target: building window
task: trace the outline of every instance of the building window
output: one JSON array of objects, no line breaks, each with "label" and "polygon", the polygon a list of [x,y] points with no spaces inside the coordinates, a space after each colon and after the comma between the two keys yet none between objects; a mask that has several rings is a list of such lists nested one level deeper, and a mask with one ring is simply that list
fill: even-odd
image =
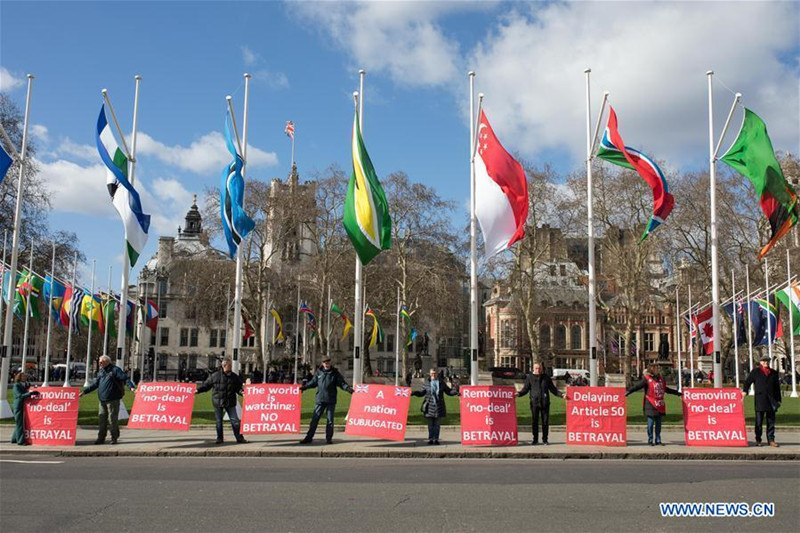
[{"label": "building window", "polygon": [[154,346],[156,343],[156,335],[155,331],[150,330],[150,340],[149,344],[150,346]]},{"label": "building window", "polygon": [[167,280],[163,279],[165,280],[159,280],[158,285],[159,289],[159,294],[163,296],[166,295],[167,291]]},{"label": "building window", "polygon": [[168,302],[162,302],[164,301],[160,302],[159,314],[159,318],[163,319],[167,318],[167,314]]},{"label": "building window", "polygon": [[664,325],[666,324],[666,315],[661,315],[660,318],[660,322],[663,326]]},{"label": "building window", "polygon": [[644,348],[645,352],[651,352],[655,351],[654,342],[654,333],[650,333],[646,332],[644,335]]},{"label": "building window", "polygon": [[566,349],[566,326],[562,325],[557,325],[555,332],[555,349],[562,350]]},{"label": "building window", "polygon": [[582,329],[580,325],[572,325],[570,332],[570,348],[573,350],[582,350]]},{"label": "building window", "polygon": [[562,276],[566,276],[566,265],[562,265],[564,264],[560,265],[560,275]]},{"label": "building window", "polygon": [[188,328],[181,328],[180,333],[180,339],[179,344],[182,348],[188,345]]},{"label": "building window", "polygon": [[162,328],[164,327],[160,328],[160,336],[159,345],[162,346],[167,346],[169,343],[169,328]]},{"label": "building window", "polygon": [[158,353],[158,369],[159,371],[163,371],[167,370],[168,362],[168,354],[164,353],[160,353],[159,355]]},{"label": "building window", "polygon": [[190,346],[194,347],[198,346],[198,328],[192,328],[190,334]]},{"label": "building window", "polygon": [[393,334],[389,334],[386,338],[386,351],[390,352],[394,352],[394,341],[395,339]]},{"label": "building window", "polygon": [[190,354],[188,360],[188,369],[192,370],[197,368],[197,362],[198,356],[195,354]]},{"label": "building window", "polygon": [[217,330],[215,329],[211,329],[210,332],[209,343],[209,347],[216,347],[217,345]]},{"label": "building window", "polygon": [[227,330],[225,329],[220,329],[219,332],[219,347],[223,348],[226,346],[227,334]]},{"label": "building window", "polygon": [[540,327],[539,336],[539,343],[541,349],[549,349],[551,344],[551,333],[550,326],[546,325]]},{"label": "building window", "polygon": [[186,319],[193,320],[197,319],[197,310],[195,306],[194,305],[190,305],[186,307]]}]

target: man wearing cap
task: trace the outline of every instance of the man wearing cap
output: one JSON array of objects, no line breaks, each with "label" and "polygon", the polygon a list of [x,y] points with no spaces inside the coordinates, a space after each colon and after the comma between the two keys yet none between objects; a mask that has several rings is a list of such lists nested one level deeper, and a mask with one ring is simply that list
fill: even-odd
[{"label": "man wearing cap", "polygon": [[759,367],[752,370],[743,384],[743,396],[747,396],[750,386],[754,385],[755,435],[757,447],[762,445],[762,425],[765,417],[767,422],[767,443],[773,447],[779,447],[775,440],[775,414],[781,403],[781,395],[778,372],[769,367],[770,357],[766,355],[761,357]]},{"label": "man wearing cap", "polygon": [[331,357],[324,357],[322,365],[307,384],[300,387],[301,391],[311,388],[317,388],[315,403],[315,407],[306,437],[299,444],[310,444],[312,440],[323,412],[327,414],[326,429],[326,442],[331,445],[334,429],[334,415],[337,398],[337,386],[352,394],[353,390],[338,370],[332,366]]}]

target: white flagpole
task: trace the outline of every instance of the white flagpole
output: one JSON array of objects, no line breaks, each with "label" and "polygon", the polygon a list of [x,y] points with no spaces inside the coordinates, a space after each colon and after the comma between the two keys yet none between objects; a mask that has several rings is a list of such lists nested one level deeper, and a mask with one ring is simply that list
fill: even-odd
[{"label": "white flagpole", "polygon": [[710,189],[710,222],[711,244],[712,280],[712,300],[713,356],[714,388],[722,388],[719,316],[719,289],[718,256],[717,222],[716,217],[716,178],[715,173],[716,167],[714,153],[713,100],[712,80],[713,71],[708,70],[707,75],[709,111],[709,141]]},{"label": "white flagpole", "polygon": [[[112,266],[109,266],[108,280],[107,285],[108,294],[105,302],[101,311],[103,315],[104,327],[104,331],[103,354],[108,356],[109,325],[107,321],[107,317],[106,313],[107,307],[111,305],[110,303],[112,299],[112,290],[111,286],[112,278]],[[55,256],[55,250],[54,253]]]},{"label": "white flagpole", "polygon": [[328,288],[327,318],[326,337],[326,356],[329,357],[331,356],[331,336],[332,332],[331,323],[331,306],[332,302],[331,295],[331,287],[329,283]]},{"label": "white flagpole", "polygon": [[[364,325],[366,324],[366,312],[367,308],[366,293],[366,282],[365,277],[362,280],[362,302],[363,302],[361,310],[362,316],[362,346],[364,346],[367,341],[365,341],[366,333]],[[361,378],[363,382],[363,358],[362,360],[361,373]]]},{"label": "white flagpole", "polygon": [[788,298],[789,323],[790,327],[789,332],[790,339],[791,363],[790,369],[792,382],[792,391],[790,396],[794,398],[798,397],[796,374],[795,362],[794,328],[792,302],[793,287],[791,281],[790,256],[788,248],[786,251],[787,271],[788,286],[786,290],[789,297]]},{"label": "white flagpole", "polygon": [[[241,326],[242,299],[243,285],[243,256],[242,251],[244,243],[244,239],[242,239],[237,250],[234,301],[233,334],[233,342],[232,347],[233,353],[232,368],[233,372],[238,374],[240,370],[240,362],[239,353],[241,345],[241,336],[240,332]],[[249,85],[251,75],[248,73],[244,73],[244,101],[242,131],[241,148],[243,163],[241,172],[244,179],[247,165],[247,143],[248,121]],[[235,118],[231,108],[232,119],[235,125]],[[230,98],[228,101],[230,107]]]},{"label": "white flagpole", "polygon": [[52,307],[53,295],[55,279],[55,266],[56,244],[54,240],[52,244],[53,253],[52,251],[51,269],[50,273],[51,277],[51,287],[48,299],[47,309],[48,319],[47,333],[46,337],[45,356],[44,379],[42,386],[45,387],[49,386],[51,350],[51,342],[53,314]]},{"label": "white flagpole", "polygon": [[[294,370],[294,384],[297,384],[298,361],[299,355],[300,329],[299,325],[300,319],[300,307],[301,303],[300,296],[300,281],[298,277],[297,292],[297,310],[296,315],[295,338],[295,347]],[[305,344],[305,338],[304,341]]]},{"label": "white flagpole", "polygon": [[87,343],[86,362],[84,387],[88,387],[90,382],[91,364],[91,352],[92,340],[93,318],[94,296],[95,271],[96,267],[96,259],[93,259],[92,266],[90,288],[89,321],[87,339]]},{"label": "white flagpole", "polygon": [[[144,284],[144,288],[141,296],[137,298],[138,309],[136,309],[139,323],[133,327],[139,331],[139,339],[138,343],[141,368],[142,375],[144,372],[145,362],[146,360],[144,346],[144,327],[147,309],[146,305],[147,291],[147,283],[145,279]],[[156,366],[154,360],[153,365],[153,373],[156,374]],[[142,296],[145,300],[141,300]],[[133,353],[133,348],[130,349]]]},{"label": "white flagpole", "polygon": [[[4,230],[3,250],[3,254],[2,261],[3,259],[2,268],[3,275],[0,281],[0,285],[1,287],[5,279],[6,265],[7,237],[8,231]],[[6,295],[7,294],[3,294],[0,298],[0,324],[4,324],[3,320],[4,316],[3,314]],[[12,283],[9,277],[9,285]]]},{"label": "white flagpole", "polygon": [[264,376],[262,383],[267,383],[267,361],[269,360],[270,342],[268,339],[272,339],[269,335],[269,310],[272,305],[271,297],[272,285],[271,283],[267,283],[267,313],[263,320],[267,321],[264,325],[264,337],[262,340],[264,347],[261,357],[264,368]]},{"label": "white flagpole", "polygon": [[67,309],[70,320],[68,327],[68,332],[67,347],[66,360],[65,377],[63,387],[69,387],[70,368],[72,337],[73,331],[72,314],[71,310],[74,303],[75,286],[78,255],[76,251],[75,256],[73,270],[71,284],[71,288],[70,305]]},{"label": "white flagpole", "polygon": [[303,321],[303,342],[302,359],[305,364],[308,360],[309,351],[308,347],[309,343],[308,338],[308,315],[306,314]]},{"label": "white flagpole", "polygon": [[470,353],[470,384],[474,386],[478,385],[478,297],[477,268],[477,235],[476,212],[476,185],[474,156],[476,140],[474,89],[475,71],[468,72],[469,84],[470,120],[470,144],[469,148],[470,168]]},{"label": "white flagpole", "polygon": [[[157,368],[158,358],[158,349],[160,341],[159,333],[160,329],[160,312],[161,304],[160,300],[161,294],[158,276],[156,276],[156,280],[155,287],[157,303],[157,318],[155,336],[155,341],[153,344],[153,356],[154,375]],[[142,381],[144,373],[142,368],[140,379]]]},{"label": "white flagpole", "polygon": [[681,343],[681,322],[679,292],[677,285],[675,290],[676,300],[676,337],[678,361],[678,391],[680,392],[683,386],[682,381],[682,367],[681,352],[682,348]]},{"label": "white flagpole", "polygon": [[773,339],[770,315],[770,301],[769,280],[768,261],[766,257],[764,259],[765,281],[766,290],[765,297],[767,305],[767,337],[768,353],[770,360],[770,366],[774,366],[773,359]]},{"label": "white flagpole", "polygon": [[294,169],[295,163],[295,133],[293,130],[291,138],[291,152],[290,173],[293,167]]},{"label": "white flagpole", "polygon": [[225,345],[225,349],[223,349],[223,355],[227,355],[227,347],[231,341],[230,340],[230,336],[228,333],[229,329],[230,313],[230,283],[227,287],[226,304],[225,327],[226,334]]},{"label": "white flagpole", "polygon": [[19,241],[21,237],[21,216],[22,207],[24,170],[26,161],[28,127],[29,122],[33,75],[27,74],[28,81],[21,151],[19,162],[19,174],[17,186],[17,194],[13,227],[11,254],[10,277],[8,297],[9,303],[5,317],[3,344],[0,354],[2,361],[0,368],[0,418],[12,418],[12,412],[7,400],[10,364],[12,352],[13,315],[11,299],[11,295],[18,264]]},{"label": "white flagpole", "polygon": [[738,313],[735,296],[736,295],[735,280],[735,272],[732,270],[731,274],[732,278],[732,287],[733,299],[732,303],[733,327],[734,351],[735,355],[735,385],[738,390],[740,385],[739,366],[738,328]]},{"label": "white flagpole", "polygon": [[584,70],[586,82],[586,119],[587,141],[587,203],[588,249],[589,316],[589,351],[590,386],[598,386],[596,346],[596,290],[595,267],[595,257],[593,213],[592,156],[592,144],[590,93],[590,67]]},{"label": "white flagpole", "polygon": [[[749,266],[746,270],[746,281],[747,303],[748,325],[747,329],[748,339],[749,367],[749,371],[752,372],[754,360],[753,355],[752,325],[752,323],[750,300],[751,296],[749,274]],[[754,391],[751,385],[750,394]]]},{"label": "white flagpole", "polygon": [[25,315],[23,341],[21,355],[21,372],[26,372],[25,366],[26,364],[28,344],[29,334],[29,326],[31,310],[30,307],[30,295],[32,291],[33,265],[33,260],[34,248],[33,241],[31,241],[31,249],[30,253],[28,274],[29,278],[29,287],[25,299],[26,304],[25,311]]},{"label": "white flagpole", "polygon": [[[395,386],[399,386],[399,375],[398,371],[400,362],[400,348],[401,344],[400,331],[401,310],[400,289],[398,285],[397,290],[397,302],[396,325],[396,335],[395,358]],[[403,339],[402,344],[405,344]]]},{"label": "white flagpole", "polygon": [[[361,384],[363,374],[361,370],[363,342],[363,314],[362,287],[363,265],[357,253],[355,262],[354,313],[354,337],[353,384]],[[359,77],[359,91],[354,93],[354,102],[355,106],[359,111],[359,128],[363,137],[363,101],[365,70],[362,69],[358,71]]]},{"label": "white flagpole", "polygon": [[688,285],[688,291],[689,315],[691,332],[692,331],[696,332],[694,338],[690,335],[689,340],[690,362],[690,384],[693,389],[695,386],[695,375],[694,352],[694,344],[699,332],[696,331],[692,309],[692,298],[691,285]]}]

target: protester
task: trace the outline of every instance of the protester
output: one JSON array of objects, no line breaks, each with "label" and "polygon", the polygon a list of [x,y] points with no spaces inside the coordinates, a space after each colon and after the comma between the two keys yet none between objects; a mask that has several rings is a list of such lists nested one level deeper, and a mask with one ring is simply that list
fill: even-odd
[{"label": "protester", "polygon": [[548,445],[549,423],[550,393],[559,397],[563,397],[553,383],[549,375],[545,372],[542,363],[534,363],[531,373],[526,376],[524,384],[521,390],[517,392],[518,397],[522,397],[530,393],[530,407],[532,415],[532,431],[533,439],[531,445],[538,445],[538,435],[539,419],[541,416],[542,430],[542,441],[544,445]]},{"label": "protester", "polygon": [[459,392],[451,389],[446,383],[444,379],[440,376],[435,368],[431,368],[429,375],[425,380],[420,390],[412,392],[412,396],[424,397],[421,407],[421,411],[427,422],[428,426],[428,445],[440,445],[439,438],[440,434],[441,420],[446,414],[446,408],[444,395],[455,396],[459,396]]},{"label": "protester", "polygon": [[642,389],[646,389],[643,400],[643,405],[644,413],[647,418],[647,426],[648,444],[652,446],[657,445],[664,445],[661,439],[661,425],[663,416],[666,414],[665,393],[681,396],[682,394],[676,390],[666,386],[663,378],[660,374],[657,365],[649,365],[645,371],[644,378],[637,384],[626,390],[626,397],[635,392]]},{"label": "protester", "polygon": [[747,396],[750,386],[754,386],[755,433],[756,445],[761,447],[762,443],[763,422],[765,417],[767,424],[767,441],[769,446],[776,447],[780,446],[775,442],[775,421],[776,413],[781,404],[781,395],[778,372],[769,367],[770,360],[769,355],[761,357],[759,367],[752,370],[743,384],[743,396]]},{"label": "protester", "polygon": [[232,360],[224,359],[219,370],[210,375],[196,390],[196,395],[212,389],[212,404],[215,411],[216,433],[216,444],[224,443],[223,432],[223,411],[228,414],[230,420],[236,443],[247,443],[246,439],[240,434],[240,421],[237,411],[238,402],[237,395],[242,395],[243,383],[239,375],[232,372]]},{"label": "protester", "polygon": [[13,391],[14,396],[13,407],[13,413],[15,424],[15,429],[11,438],[11,444],[15,443],[19,445],[27,445],[24,435],[24,405],[26,398],[33,397],[40,395],[38,391],[28,391],[30,385],[27,381],[28,375],[24,372],[20,372],[15,375]]},{"label": "protester", "polygon": [[353,390],[338,370],[332,366],[331,357],[324,357],[322,365],[308,382],[300,387],[301,392],[311,388],[317,388],[315,400],[315,407],[306,437],[299,444],[311,444],[322,414],[326,411],[326,443],[331,444],[334,431],[334,415],[337,398],[337,387],[342,389],[352,394]]},{"label": "protester", "polygon": [[111,363],[111,358],[106,355],[102,355],[99,360],[99,369],[96,376],[92,382],[81,391],[80,396],[85,395],[97,389],[99,402],[99,420],[98,437],[94,444],[104,444],[108,430],[110,424],[111,444],[117,444],[120,434],[118,422],[120,401],[124,397],[126,384],[133,392],[136,386],[122,369]]}]

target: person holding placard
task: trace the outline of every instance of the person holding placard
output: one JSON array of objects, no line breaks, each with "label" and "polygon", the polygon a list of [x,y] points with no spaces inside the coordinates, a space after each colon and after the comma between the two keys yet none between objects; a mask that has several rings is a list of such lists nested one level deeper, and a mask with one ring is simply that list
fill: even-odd
[{"label": "person holding placard", "polygon": [[11,438],[11,444],[27,445],[24,435],[24,405],[27,398],[40,395],[38,391],[29,391],[30,386],[27,380],[27,375],[23,370],[15,375],[13,391],[14,396],[13,407],[13,414],[15,422],[15,429]]},{"label": "person holding placard", "polygon": [[334,415],[337,399],[337,388],[340,388],[352,394],[353,390],[338,370],[332,366],[331,357],[324,357],[322,365],[305,385],[301,386],[299,390],[304,391],[311,388],[317,388],[315,403],[315,407],[306,437],[299,444],[311,444],[322,414],[326,411],[326,442],[331,445],[334,432]]},{"label": "person holding placard", "polygon": [[421,406],[421,410],[428,424],[428,445],[440,445],[439,439],[441,423],[441,419],[446,415],[445,394],[452,396],[459,396],[459,392],[452,390],[440,376],[435,368],[431,368],[429,375],[426,379],[420,390],[412,392],[413,396],[425,398]]},{"label": "person holding placard", "polygon": [[221,368],[208,377],[204,383],[197,387],[196,395],[212,389],[212,404],[215,410],[216,436],[216,444],[224,443],[223,432],[223,411],[228,414],[234,435],[237,443],[247,443],[246,439],[240,434],[240,421],[237,411],[238,400],[236,395],[242,395],[243,383],[239,375],[232,372],[232,359],[224,359],[222,363]]},{"label": "person holding placard", "polygon": [[98,390],[99,408],[99,422],[98,437],[94,444],[104,444],[110,424],[111,444],[117,444],[120,433],[118,422],[120,401],[124,397],[126,384],[133,393],[136,386],[122,369],[111,363],[111,358],[106,355],[102,355],[99,360],[100,369],[92,382],[80,392],[80,397],[95,390]]},{"label": "person holding placard", "polygon": [[747,396],[749,388],[754,385],[755,434],[756,446],[762,446],[763,422],[765,418],[767,423],[767,441],[769,446],[776,447],[780,446],[775,442],[775,419],[777,410],[781,404],[781,395],[778,372],[769,367],[770,358],[767,354],[760,358],[759,367],[752,370],[743,384],[743,396]]},{"label": "person holding placard", "polygon": [[645,389],[645,394],[643,400],[643,407],[644,413],[647,418],[647,427],[648,443],[650,446],[659,445],[664,445],[661,439],[661,426],[662,418],[666,414],[665,393],[681,396],[682,394],[676,390],[666,386],[663,378],[660,374],[657,365],[649,365],[644,373],[644,378],[637,384],[626,390],[626,397],[638,390]]},{"label": "person holding placard", "polygon": [[522,397],[530,393],[530,405],[532,416],[532,445],[538,445],[538,434],[539,420],[541,417],[542,429],[542,441],[544,445],[548,445],[550,396],[551,393],[559,397],[563,397],[553,383],[549,375],[544,372],[544,366],[540,363],[533,363],[532,372],[527,375],[522,389],[517,393],[518,397]]}]

